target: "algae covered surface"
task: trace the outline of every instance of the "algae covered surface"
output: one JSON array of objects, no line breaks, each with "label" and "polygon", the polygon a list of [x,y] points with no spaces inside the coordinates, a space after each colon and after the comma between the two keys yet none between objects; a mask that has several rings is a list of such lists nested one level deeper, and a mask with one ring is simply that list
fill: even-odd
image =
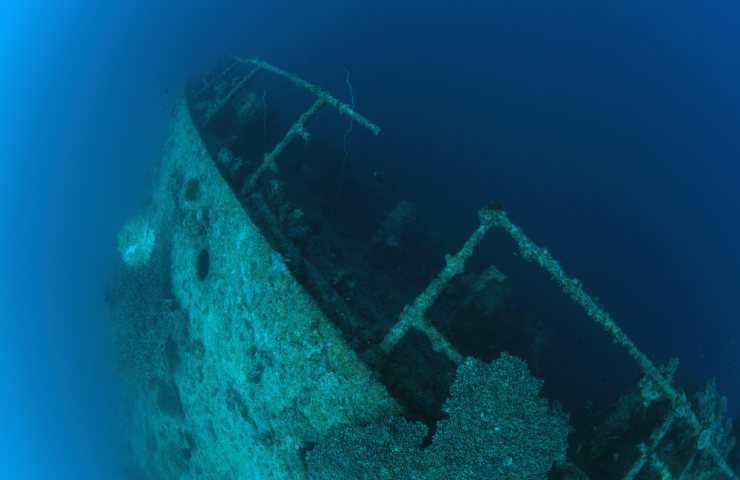
[{"label": "algae covered surface", "polygon": [[[281,255],[271,248],[235,198],[211,160],[191,122],[186,105],[182,102],[174,111],[170,135],[158,170],[151,202],[143,216],[157,236],[155,265],[118,265],[109,296],[118,298],[111,313],[119,361],[129,362],[131,398],[128,414],[131,444],[131,470],[145,477],[158,474],[162,478],[303,478],[303,451],[335,424],[351,421],[370,421],[398,411],[396,403],[344,343],[339,334],[289,272]],[[122,305],[120,292],[136,284],[149,293],[150,312],[142,314],[136,305]],[[135,328],[122,325],[133,317],[116,315],[127,308],[144,317]],[[144,296],[133,294],[129,301],[139,304]],[[135,365],[144,355],[146,365]]]}]

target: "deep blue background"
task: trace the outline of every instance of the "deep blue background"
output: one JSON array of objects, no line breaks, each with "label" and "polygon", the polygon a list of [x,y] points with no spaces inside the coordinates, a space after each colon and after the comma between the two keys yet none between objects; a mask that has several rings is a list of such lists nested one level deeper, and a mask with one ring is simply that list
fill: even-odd
[{"label": "deep blue background", "polygon": [[[102,291],[115,251],[115,234],[136,210],[165,136],[169,112],[185,79],[210,67],[224,52],[257,55],[346,96],[344,67],[350,70],[358,109],[385,128],[377,141],[359,132],[349,140],[417,202],[447,217],[463,234],[474,227],[476,209],[495,198],[502,202],[514,220],[560,259],[567,271],[581,278],[638,344],[658,362],[674,355],[681,357],[680,382],[716,377],[734,412],[740,407],[740,273],[740,93],[740,8],[732,1],[673,1],[657,5],[619,1],[505,2],[339,1],[171,2],[0,2],[0,260],[2,264],[0,359],[0,478],[111,478],[119,448],[114,436],[116,383],[106,363],[103,341]],[[567,381],[578,394],[566,399],[566,407],[584,401],[583,391],[605,400],[635,379],[627,361],[536,271],[511,254],[511,244],[500,242],[491,257],[514,278],[523,305],[533,309],[556,332],[557,358],[546,378],[552,392],[567,396]],[[582,365],[604,365],[600,371]]]}]

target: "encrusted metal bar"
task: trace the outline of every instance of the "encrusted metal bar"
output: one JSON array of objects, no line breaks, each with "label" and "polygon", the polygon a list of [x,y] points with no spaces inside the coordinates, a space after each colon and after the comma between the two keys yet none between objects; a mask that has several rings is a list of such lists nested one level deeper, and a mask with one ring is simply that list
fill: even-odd
[{"label": "encrusted metal bar", "polygon": [[[611,317],[584,289],[581,281],[567,276],[559,263],[546,248],[539,247],[518,227],[511,222],[503,209],[489,208],[481,211],[487,217],[487,222],[507,232],[515,241],[523,258],[529,261],[533,261],[550,274],[551,277],[572,300],[583,308],[589,317],[611,335],[614,343],[621,345],[638,364],[644,374],[663,397],[670,401],[675,414],[685,420],[698,436],[702,427],[685,394],[676,390],[669,379],[664,377],[656,366],[634,343],[614,321]],[[703,450],[708,454],[728,479],[734,480],[738,478],[730,468],[724,459],[712,445]]]},{"label": "encrusted metal bar", "polygon": [[640,454],[631,467],[624,476],[622,480],[632,480],[641,472],[645,465],[648,461],[654,468],[659,469],[661,465],[665,465],[661,462],[657,462],[657,456],[655,456],[655,451],[660,443],[667,433],[676,418],[675,412],[671,411],[666,416],[660,426],[653,431],[650,437],[648,445],[640,444],[638,447]]},{"label": "encrusted metal bar", "polygon": [[214,78],[210,81],[205,82],[205,84],[198,92],[194,94],[192,98],[196,99],[199,97],[207,90],[211,87],[220,79],[240,64],[238,61],[234,61],[217,74],[215,74]]},{"label": "encrusted metal bar", "polygon": [[206,124],[211,121],[216,114],[221,111],[224,107],[240,90],[246,86],[261,69],[261,67],[257,66],[245,77],[232,88],[227,95],[220,99],[218,99],[212,103],[203,118],[203,123]]},{"label": "encrusted metal bar", "polygon": [[243,59],[232,55],[235,60],[244,63],[250,63],[257,67],[287,79],[300,87],[305,89],[319,98],[326,104],[331,106],[341,113],[350,117],[356,122],[377,136],[381,131],[380,127],[356,112],[349,106],[318,86],[311,83],[291,73],[260,60],[256,58]]},{"label": "encrusted metal bar", "polygon": [[442,351],[452,360],[459,364],[464,359],[446,339],[424,316],[441,292],[454,277],[464,272],[465,261],[472,256],[475,248],[494,224],[482,209],[479,216],[481,221],[479,226],[468,239],[459,252],[454,255],[447,255],[445,266],[421,294],[417,296],[411,304],[405,306],[399,317],[398,322],[389,330],[381,344],[381,348],[386,352],[390,352],[405,335],[409,328],[414,328],[425,334],[430,340],[435,351]]},{"label": "encrusted metal bar", "polygon": [[323,98],[318,97],[312,106],[301,115],[292,125],[281,141],[275,146],[271,152],[265,154],[262,164],[256,170],[245,184],[242,189],[241,193],[244,194],[253,189],[260,176],[268,169],[277,172],[278,168],[275,160],[289,143],[298,135],[305,140],[310,140],[310,133],[305,129],[305,125],[319,110],[324,104]]},{"label": "encrusted metal bar", "polygon": [[450,360],[459,365],[464,361],[464,358],[437,328],[427,321],[425,321],[414,325],[414,328],[419,330],[421,332],[429,339],[434,351],[444,353]]}]

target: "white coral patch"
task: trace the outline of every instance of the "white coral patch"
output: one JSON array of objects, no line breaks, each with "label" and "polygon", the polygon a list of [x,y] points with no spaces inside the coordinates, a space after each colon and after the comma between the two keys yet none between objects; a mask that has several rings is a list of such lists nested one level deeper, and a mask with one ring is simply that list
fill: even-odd
[{"label": "white coral patch", "polygon": [[143,217],[138,216],[127,223],[119,234],[118,239],[118,248],[124,262],[128,265],[134,267],[146,264],[149,260],[153,251],[156,237],[155,232]]}]

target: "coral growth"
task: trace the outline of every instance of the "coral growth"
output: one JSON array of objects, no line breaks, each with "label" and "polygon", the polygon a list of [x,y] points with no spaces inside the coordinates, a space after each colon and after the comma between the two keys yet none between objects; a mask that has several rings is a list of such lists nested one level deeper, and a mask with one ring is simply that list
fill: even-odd
[{"label": "coral growth", "polygon": [[345,425],[333,429],[307,456],[308,478],[325,480],[344,479],[408,478],[425,479],[470,479],[493,478],[544,479],[552,465],[565,459],[569,429],[566,415],[539,395],[543,382],[532,376],[523,360],[504,353],[490,364],[469,358],[461,365],[444,408],[449,418],[438,422],[431,446],[420,450],[427,429],[422,423],[412,423],[397,417],[384,422],[368,425]]},{"label": "coral growth", "polygon": [[126,224],[118,236],[118,249],[122,259],[128,265],[134,267],[142,266],[148,262],[154,248],[156,237],[154,229],[150,227],[149,223],[142,216],[138,216]]}]

